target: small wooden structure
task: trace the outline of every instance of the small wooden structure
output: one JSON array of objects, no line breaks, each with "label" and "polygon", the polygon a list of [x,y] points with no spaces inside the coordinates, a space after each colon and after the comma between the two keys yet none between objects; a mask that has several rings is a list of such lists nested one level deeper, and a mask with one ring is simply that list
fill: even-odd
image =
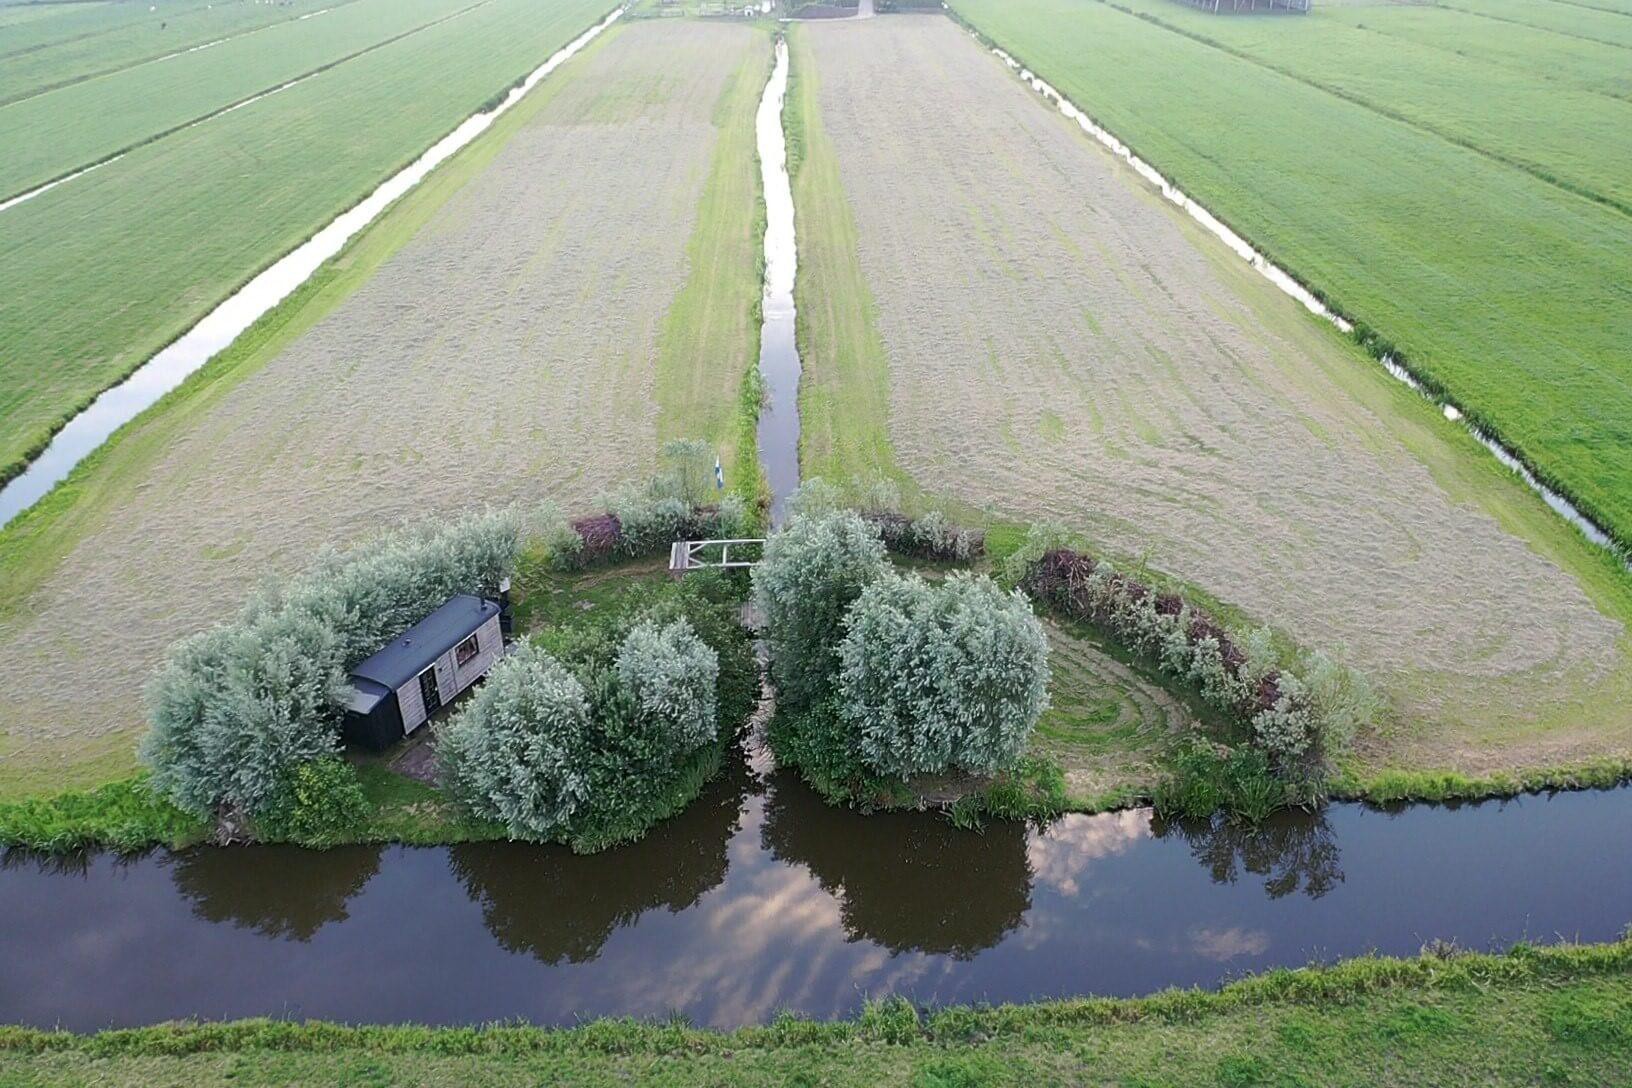
[{"label": "small wooden structure", "polygon": [[[758,562],[757,558],[743,558],[742,554],[750,545],[761,549],[765,542],[764,538],[742,538],[736,539],[689,541],[677,541],[672,544],[669,567],[671,574],[678,576],[690,571],[707,568],[722,569],[741,569],[751,567]],[[737,547],[737,557],[733,558],[731,550]]]},{"label": "small wooden structure", "polygon": [[500,603],[463,593],[452,598],[350,672],[351,691],[344,717],[343,736],[347,743],[376,751],[388,748],[425,723],[431,715],[482,677],[503,652]]}]

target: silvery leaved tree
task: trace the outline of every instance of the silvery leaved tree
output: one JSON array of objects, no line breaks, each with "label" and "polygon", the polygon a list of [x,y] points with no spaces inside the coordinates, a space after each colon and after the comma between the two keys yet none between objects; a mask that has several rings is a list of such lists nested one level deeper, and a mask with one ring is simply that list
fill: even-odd
[{"label": "silvery leaved tree", "polygon": [[890,571],[884,547],[875,529],[853,511],[833,510],[796,515],[785,529],[771,536],[752,575],[754,601],[764,617],[779,705],[786,712],[797,713],[817,704],[831,692],[839,667],[837,644],[846,612],[864,589]]},{"label": "silvery leaved tree", "polygon": [[445,788],[475,815],[504,824],[511,837],[529,839],[561,839],[614,824],[651,806],[691,756],[719,739],[717,701],[718,657],[683,617],[663,624],[643,619],[627,631],[609,654],[606,641],[591,637],[574,646],[570,667],[532,642],[524,642],[498,664],[468,704],[438,730],[438,759]]},{"label": "silvery leaved tree", "polygon": [[1023,754],[1038,719],[1048,703],[1048,645],[1046,635],[1023,594],[1002,592],[990,579],[959,572],[938,583],[893,575],[867,585],[848,612],[845,635],[839,649],[838,709],[865,764],[876,774],[903,777],[952,771],[984,774],[1012,768]]},{"label": "silvery leaved tree", "polygon": [[590,701],[583,684],[556,660],[530,643],[522,642],[497,663],[464,708],[437,731],[437,756],[445,789],[477,816],[503,824],[513,837],[548,839],[564,833],[589,801],[593,781],[584,755],[593,742]]}]

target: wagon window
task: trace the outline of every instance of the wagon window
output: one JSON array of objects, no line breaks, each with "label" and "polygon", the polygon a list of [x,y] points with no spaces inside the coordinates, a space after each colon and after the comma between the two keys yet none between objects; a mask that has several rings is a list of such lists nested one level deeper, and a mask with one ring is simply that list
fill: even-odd
[{"label": "wagon window", "polygon": [[479,653],[478,633],[473,633],[456,647],[456,662],[459,667],[463,667]]}]

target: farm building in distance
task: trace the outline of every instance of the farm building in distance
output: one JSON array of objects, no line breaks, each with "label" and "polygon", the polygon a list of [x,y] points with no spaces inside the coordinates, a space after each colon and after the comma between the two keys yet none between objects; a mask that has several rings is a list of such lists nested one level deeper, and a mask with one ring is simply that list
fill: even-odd
[{"label": "farm building in distance", "polygon": [[345,742],[375,751],[384,750],[424,724],[430,716],[484,675],[503,651],[500,604],[472,595],[456,595],[379,651],[353,668],[350,673],[352,689],[344,719],[343,734]]},{"label": "farm building in distance", "polygon": [[1235,13],[1256,11],[1260,7],[1267,11],[1280,10],[1305,14],[1311,12],[1313,0],[1178,0],[1188,6],[1213,13],[1230,12]]}]

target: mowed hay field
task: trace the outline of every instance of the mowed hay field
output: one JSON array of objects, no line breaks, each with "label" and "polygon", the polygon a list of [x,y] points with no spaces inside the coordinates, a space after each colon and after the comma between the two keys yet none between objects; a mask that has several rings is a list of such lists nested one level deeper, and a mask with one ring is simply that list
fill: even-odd
[{"label": "mowed hay field", "polygon": [[1627,581],[1466,436],[1331,329],[1275,290],[1025,88],[948,19],[902,16],[855,24],[800,27],[797,33],[800,231],[807,472],[857,476],[886,461],[929,493],[1012,517],[1060,519],[1121,556],[1144,559],[1356,666],[1387,694],[1397,720],[1363,745],[1365,762],[1486,772],[1632,751],[1632,652]]},{"label": "mowed hay field", "polygon": [[[145,720],[141,686],[168,644],[233,610],[262,574],[301,568],[319,550],[419,515],[460,511],[488,501],[553,499],[565,508],[583,508],[602,491],[652,471],[662,435],[731,436],[739,387],[756,350],[754,253],[757,212],[751,122],[772,59],[767,36],[741,25],[667,21],[619,25],[539,86],[486,135],[396,207],[320,277],[166,402],[128,428],[60,493],[0,535],[0,654],[9,668],[0,744],[0,796],[48,792],[128,774]],[[725,252],[741,272],[719,275],[713,258]],[[708,371],[687,381],[674,370],[690,364]]]},{"label": "mowed hay field", "polygon": [[[345,61],[280,92],[142,144],[124,156],[0,213],[0,478],[14,473],[73,412],[177,337],[241,284],[304,240],[609,11],[608,0],[483,0],[455,15]],[[138,89],[99,98],[102,78],[0,108],[0,118],[62,96],[90,99],[75,118],[75,132],[109,133],[101,147],[175,119],[149,95],[163,95],[198,111],[213,81],[232,99],[242,94],[235,72],[257,71],[253,84],[275,79],[274,70],[306,68],[322,53],[313,37],[326,21],[352,19],[349,4],[320,17],[267,29],[202,51],[105,77],[115,89],[129,83]],[[54,130],[43,122],[5,140],[7,163],[49,154]],[[399,10],[425,18],[458,5],[413,0],[364,11],[396,28]],[[165,74],[195,71],[205,89],[149,85]],[[307,51],[263,48],[263,36],[307,35]],[[352,46],[374,34],[368,21],[346,33]],[[149,119],[121,135],[113,116]],[[210,57],[220,49],[241,63],[220,68]]]},{"label": "mowed hay field", "polygon": [[1278,262],[1399,348],[1417,371],[1447,391],[1628,545],[1632,543],[1632,228],[1627,188],[1632,145],[1625,102],[1632,47],[1632,17],[1555,0],[1459,0],[1428,12],[1391,4],[1331,11],[1319,3],[1310,18],[1215,19],[1151,0],[955,0],[953,10],[1030,67]]}]

